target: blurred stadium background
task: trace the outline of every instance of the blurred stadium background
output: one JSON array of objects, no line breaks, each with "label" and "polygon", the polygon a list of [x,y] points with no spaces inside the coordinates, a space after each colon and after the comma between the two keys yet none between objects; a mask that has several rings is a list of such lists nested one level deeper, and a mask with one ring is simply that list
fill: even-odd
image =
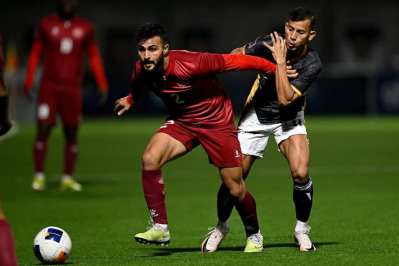
[{"label": "blurred stadium background", "polygon": [[[399,159],[398,125],[399,101],[399,37],[396,30],[399,23],[399,1],[372,1],[236,1],[213,0],[193,1],[127,1],[117,0],[79,1],[78,14],[94,22],[109,85],[109,98],[105,106],[99,106],[91,71],[87,65],[83,87],[85,116],[80,139],[82,149],[75,176],[85,186],[82,194],[60,193],[58,183],[61,174],[63,137],[59,125],[52,135],[46,169],[49,190],[39,195],[29,190],[33,173],[31,149],[34,137],[34,104],[25,100],[22,89],[28,55],[33,39],[34,29],[40,18],[56,12],[56,0],[33,1],[16,0],[0,2],[0,27],[6,60],[6,81],[11,93],[11,116],[20,126],[16,135],[0,143],[0,196],[5,213],[13,228],[20,266],[38,264],[31,250],[32,240],[39,230],[50,225],[59,226],[68,232],[74,244],[70,262],[76,265],[129,265],[151,263],[170,265],[230,265],[234,264],[275,265],[398,265],[399,241],[398,211]],[[264,160],[257,162],[247,185],[258,201],[260,223],[265,236],[265,252],[259,256],[243,256],[242,251],[245,241],[238,215],[232,217],[232,231],[222,247],[222,251],[214,256],[204,256],[198,252],[208,226],[213,226],[216,218],[216,193],[219,183],[216,169],[207,165],[206,155],[200,148],[178,161],[167,165],[164,172],[168,191],[167,203],[172,233],[172,246],[167,249],[140,246],[133,242],[133,235],[145,228],[148,215],[142,193],[140,176],[141,156],[147,142],[163,121],[166,113],[163,103],[150,92],[144,95],[137,107],[118,120],[112,112],[115,100],[127,94],[132,67],[137,59],[135,36],[137,29],[146,22],[155,21],[164,25],[168,31],[171,48],[218,53],[227,53],[273,30],[282,31],[289,12],[297,6],[306,6],[313,10],[317,18],[317,37],[309,45],[319,52],[324,69],[308,91],[306,114],[311,143],[311,158],[310,173],[315,184],[315,204],[311,218],[312,238],[319,250],[313,254],[299,254],[292,240],[293,218],[292,190],[288,167],[271,139]],[[218,76],[230,95],[238,118],[256,74],[255,72],[235,72]],[[39,70],[35,87],[36,92],[41,78]]]},{"label": "blurred stadium background", "polygon": [[[100,47],[110,88],[110,95],[107,105],[101,108],[93,96],[95,85],[91,72],[88,68],[83,86],[86,114],[111,116],[110,110],[115,100],[127,93],[131,71],[134,63],[137,59],[135,39],[136,30],[146,22],[155,21],[164,25],[168,31],[171,48],[205,52],[226,53],[253,40],[260,35],[269,33],[273,30],[283,31],[285,22],[290,11],[299,5],[307,6],[313,10],[317,18],[316,28],[318,35],[309,45],[319,52],[323,65],[323,71],[313,84],[307,95],[307,114],[327,115],[338,114],[356,114],[360,115],[399,114],[399,53],[397,47],[399,43],[399,35],[395,33],[399,24],[399,3],[395,1],[330,1],[323,3],[316,1],[235,1],[213,1],[209,0],[188,2],[179,0],[168,3],[160,1],[131,1],[115,0],[111,2],[103,0],[93,1],[79,1],[78,14],[90,20],[95,24]],[[0,31],[3,37],[7,63],[7,80],[10,88],[13,92],[13,118],[19,121],[32,120],[34,104],[29,104],[22,99],[22,87],[28,55],[33,39],[34,29],[40,18],[57,11],[55,0],[31,1],[16,0],[18,1],[2,1],[0,12]],[[231,73],[219,76],[232,99],[236,113],[240,113],[256,73]],[[142,113],[164,113],[163,104],[150,93],[135,111]],[[40,71],[36,76],[40,78]]]}]

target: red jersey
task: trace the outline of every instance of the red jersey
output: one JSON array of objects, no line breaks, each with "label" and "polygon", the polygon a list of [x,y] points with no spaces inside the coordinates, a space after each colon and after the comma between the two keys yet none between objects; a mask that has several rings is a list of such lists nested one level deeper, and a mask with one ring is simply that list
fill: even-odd
[{"label": "red jersey", "polygon": [[90,22],[80,17],[75,17],[70,20],[64,20],[58,15],[52,15],[41,20],[37,28],[36,36],[29,59],[25,87],[29,89],[32,87],[34,73],[37,66],[39,64],[41,52],[43,52],[43,81],[49,81],[54,83],[73,84],[80,84],[83,78],[84,51],[88,53],[90,64],[99,87],[104,90],[107,88],[107,84],[98,50],[98,47],[95,41],[94,27]]},{"label": "red jersey", "polygon": [[169,112],[171,119],[188,124],[209,127],[224,126],[235,121],[231,102],[226,92],[215,76],[216,74],[235,70],[256,70],[268,73],[274,73],[276,68],[274,64],[267,60],[259,57],[232,54],[226,55],[203,53],[197,53],[185,51],[170,51],[169,56],[169,65],[164,73],[148,72],[142,69],[140,59],[136,64],[135,70],[131,79],[131,92],[128,98],[129,103],[132,104],[140,97],[141,92],[144,87],[148,87],[158,96],[163,100]]}]

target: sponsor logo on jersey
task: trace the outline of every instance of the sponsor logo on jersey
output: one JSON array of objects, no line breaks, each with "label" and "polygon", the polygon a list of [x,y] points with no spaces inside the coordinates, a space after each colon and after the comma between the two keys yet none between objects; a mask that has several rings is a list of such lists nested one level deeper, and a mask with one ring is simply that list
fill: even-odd
[{"label": "sponsor logo on jersey", "polygon": [[187,80],[179,79],[178,78],[177,83],[179,87],[186,87],[190,85],[189,81]]},{"label": "sponsor logo on jersey", "polygon": [[59,28],[60,27],[57,26],[53,27],[51,31],[52,35],[54,35],[54,36],[58,34],[59,32]]},{"label": "sponsor logo on jersey", "polygon": [[234,157],[238,158],[240,156],[238,150],[234,151],[236,152],[236,156]]},{"label": "sponsor logo on jersey", "polygon": [[77,27],[73,29],[72,33],[73,37],[77,38],[81,38],[82,37],[84,33],[83,29],[79,28],[81,27]]}]

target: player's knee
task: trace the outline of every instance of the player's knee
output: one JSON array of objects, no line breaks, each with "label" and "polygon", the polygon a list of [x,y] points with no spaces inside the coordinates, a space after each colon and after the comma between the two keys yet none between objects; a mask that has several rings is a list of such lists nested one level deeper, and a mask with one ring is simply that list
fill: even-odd
[{"label": "player's knee", "polygon": [[307,181],[309,177],[308,176],[308,167],[302,166],[304,167],[300,167],[291,170],[292,176],[295,182],[299,183],[303,183]]},{"label": "player's knee", "polygon": [[147,151],[143,153],[142,160],[143,168],[147,170],[153,170],[160,169],[161,167],[160,161],[151,151]]},{"label": "player's knee", "polygon": [[230,187],[230,195],[238,201],[240,201],[244,198],[245,194],[245,186],[243,185],[244,183],[240,184],[234,184],[234,185]]}]

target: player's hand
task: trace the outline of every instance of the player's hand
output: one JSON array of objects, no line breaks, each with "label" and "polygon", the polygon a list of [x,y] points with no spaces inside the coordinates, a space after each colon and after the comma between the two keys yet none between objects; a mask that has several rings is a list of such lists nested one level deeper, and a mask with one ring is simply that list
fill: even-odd
[{"label": "player's hand", "polygon": [[287,65],[286,67],[287,77],[291,79],[293,79],[297,77],[298,75],[297,71],[290,66]]},{"label": "player's hand", "polygon": [[3,136],[5,134],[11,129],[12,125],[11,121],[8,117],[1,123],[0,124],[0,136]]},{"label": "player's hand", "polygon": [[100,96],[99,103],[100,105],[104,105],[106,102],[108,98],[108,90],[100,90]]},{"label": "player's hand", "polygon": [[29,89],[25,87],[23,88],[24,94],[26,99],[31,102],[33,101],[33,97],[30,89]]},{"label": "player's hand", "polygon": [[131,105],[128,103],[127,98],[128,97],[124,97],[116,101],[114,111],[115,112],[120,108],[122,108],[118,113],[119,116],[123,114],[123,113],[131,108]]},{"label": "player's hand", "polygon": [[271,51],[274,58],[276,60],[277,64],[281,64],[286,62],[287,48],[286,46],[283,38],[279,36],[277,32],[274,32],[274,34],[272,33],[270,34],[273,44],[273,46],[270,46],[266,43],[263,44]]}]

